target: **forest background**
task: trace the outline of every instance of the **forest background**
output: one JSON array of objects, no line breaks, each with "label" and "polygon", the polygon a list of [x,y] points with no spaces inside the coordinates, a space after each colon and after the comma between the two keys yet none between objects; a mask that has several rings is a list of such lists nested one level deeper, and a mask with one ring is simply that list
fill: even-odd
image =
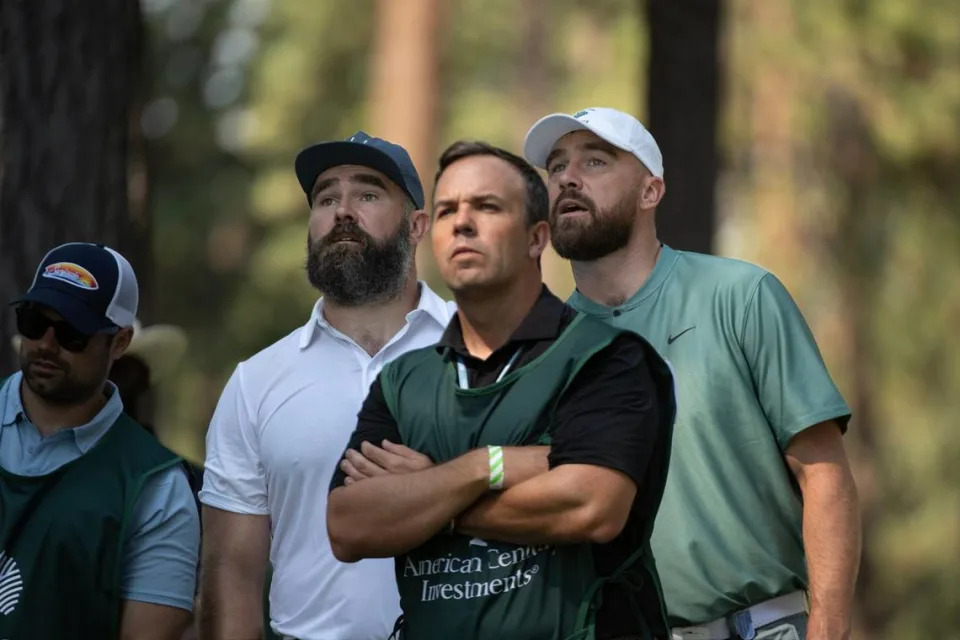
[{"label": "forest background", "polygon": [[[4,0],[0,9],[0,293],[9,300],[28,286],[38,259],[55,243],[76,239],[105,241],[129,255],[141,279],[143,323],[174,323],[186,329],[191,347],[174,375],[162,383],[153,404],[162,441],[191,459],[202,460],[204,431],[225,381],[236,364],[305,322],[316,296],[304,277],[307,206],[291,168],[297,150],[316,141],[346,137],[359,129],[406,145],[429,189],[439,151],[458,138],[482,139],[518,151],[527,128],[545,113],[603,105],[630,111],[649,125],[664,151],[668,191],[658,217],[663,238],[674,247],[751,260],[775,272],[796,297],[854,414],[846,440],[858,480],[865,527],[865,549],[857,600],[855,637],[895,640],[960,638],[960,166],[960,4],[953,0],[428,0],[98,0]],[[545,260],[545,280],[563,298],[574,288],[568,265],[552,254]],[[426,245],[418,253],[421,276],[446,296]],[[15,366],[8,339],[0,342],[5,371]],[[14,333],[12,312],[0,316],[2,336]]]}]

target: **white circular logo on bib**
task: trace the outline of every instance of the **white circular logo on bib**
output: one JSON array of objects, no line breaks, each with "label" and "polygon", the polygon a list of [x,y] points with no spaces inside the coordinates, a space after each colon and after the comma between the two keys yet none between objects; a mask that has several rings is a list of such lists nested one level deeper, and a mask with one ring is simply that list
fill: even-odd
[{"label": "white circular logo on bib", "polygon": [[12,557],[8,557],[4,551],[0,549],[0,614],[5,616],[11,614],[18,604],[23,587],[23,583],[20,570]]}]

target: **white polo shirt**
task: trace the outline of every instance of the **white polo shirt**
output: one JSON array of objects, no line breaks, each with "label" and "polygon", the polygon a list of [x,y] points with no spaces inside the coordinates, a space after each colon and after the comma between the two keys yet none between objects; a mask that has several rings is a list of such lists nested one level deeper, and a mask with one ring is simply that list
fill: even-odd
[{"label": "white polo shirt", "polygon": [[407,315],[404,327],[373,358],[351,339],[328,324],[323,317],[323,301],[319,299],[307,324],[237,366],[222,394],[207,434],[204,482],[199,497],[204,504],[230,512],[271,516],[272,539],[270,555],[274,570],[270,599],[271,626],[280,634],[304,640],[382,640],[389,635],[400,612],[392,559],[374,559],[346,565],[334,559],[327,536],[326,513],[329,483],[357,421],[357,415],[370,386],[385,363],[410,350],[436,343],[456,309],[420,282],[421,294],[418,307]]}]

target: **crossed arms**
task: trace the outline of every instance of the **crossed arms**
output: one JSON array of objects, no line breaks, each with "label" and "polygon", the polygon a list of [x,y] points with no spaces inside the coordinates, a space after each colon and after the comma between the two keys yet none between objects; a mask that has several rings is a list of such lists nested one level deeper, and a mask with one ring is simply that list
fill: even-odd
[{"label": "crossed arms", "polygon": [[586,542],[603,543],[614,539],[624,528],[660,431],[655,389],[640,349],[617,350],[615,358],[596,357],[586,364],[558,405],[551,447],[504,447],[505,490],[490,492],[487,448],[473,450],[437,466],[426,457],[399,444],[400,434],[385,405],[378,383],[373,384],[328,499],[328,532],[334,554],[341,561],[400,555],[422,544],[455,521],[456,530],[466,535],[521,544]]}]

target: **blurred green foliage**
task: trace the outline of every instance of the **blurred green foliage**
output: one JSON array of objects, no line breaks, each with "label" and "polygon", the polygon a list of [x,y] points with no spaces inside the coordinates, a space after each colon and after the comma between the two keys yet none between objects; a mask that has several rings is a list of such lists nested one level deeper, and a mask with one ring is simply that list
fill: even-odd
[{"label": "blurred green foliage", "polygon": [[[719,253],[756,261],[776,271],[793,291],[819,339],[825,358],[856,412],[847,440],[855,465],[866,522],[864,572],[858,605],[858,637],[896,639],[960,637],[960,320],[960,3],[947,0],[819,1],[733,0],[727,3],[722,62],[726,73],[722,119]],[[234,364],[304,323],[315,298],[303,275],[307,207],[292,170],[293,157],[304,145],[370,128],[369,81],[378,2],[370,0],[339,3],[302,0],[143,0],[151,38],[152,96],[141,121],[149,146],[156,261],[155,320],[180,324],[190,332],[191,350],[176,379],[163,387],[159,424],[166,443],[200,460],[205,426]],[[602,104],[644,114],[646,31],[642,1],[531,0],[532,18],[513,0],[445,0],[437,36],[440,43],[436,152],[459,137],[480,138],[518,150],[527,126],[546,112]],[[556,260],[548,262],[547,279],[561,296],[572,288],[568,268]],[[683,158],[666,158],[669,198],[669,170]]]}]

